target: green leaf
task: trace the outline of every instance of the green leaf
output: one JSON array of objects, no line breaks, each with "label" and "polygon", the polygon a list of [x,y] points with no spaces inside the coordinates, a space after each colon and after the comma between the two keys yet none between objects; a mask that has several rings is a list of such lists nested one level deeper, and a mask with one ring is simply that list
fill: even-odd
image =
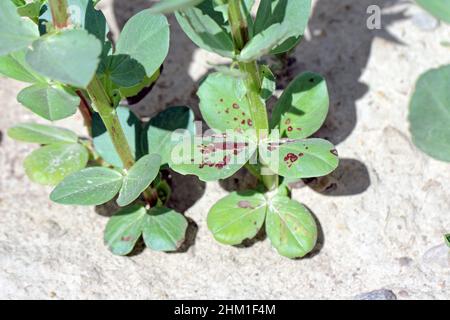
[{"label": "green leaf", "polygon": [[236,245],[240,244],[246,239],[251,239],[255,237],[261,228],[264,222],[267,208],[266,200],[263,194],[258,193],[254,191],[249,191],[242,193],[238,193],[234,192],[216,203],[211,209],[208,215],[207,222],[209,230],[213,233],[214,238],[220,243],[230,245]]},{"label": "green leaf", "polygon": [[445,238],[447,246],[449,246],[450,248],[450,234],[446,234],[448,235],[445,235]]},{"label": "green leaf", "polygon": [[445,22],[450,23],[450,0],[416,0],[417,3],[426,10],[439,19]]},{"label": "green leaf", "polygon": [[[96,112],[93,116],[92,129],[93,142],[96,150],[105,161],[116,167],[122,168],[123,166],[122,162],[114,146],[110,136],[99,115]],[[142,134],[141,122],[137,116],[127,107],[118,107],[116,110],[119,121],[122,127],[130,147],[137,160],[141,154],[140,142],[141,132]]]},{"label": "green leaf", "polygon": [[171,141],[184,133],[180,131],[186,130],[191,134],[195,134],[194,114],[190,108],[181,106],[179,107],[172,107],[160,113],[155,117],[150,120],[145,129],[145,134],[143,134],[143,145],[144,153],[158,153],[161,157],[161,163],[165,164],[169,163],[171,157],[173,146]]},{"label": "green leaf", "polygon": [[100,41],[93,36],[89,34],[84,30],[76,29],[71,30],[64,30],[54,34],[44,36],[33,43],[32,48],[27,54],[26,59],[30,66],[39,73],[53,80],[59,81],[65,84],[72,85],[76,87],[86,88],[94,76],[97,69],[102,48]]},{"label": "green leaf", "polygon": [[18,6],[17,12],[18,12],[20,16],[29,18],[36,22],[37,22],[39,18],[42,5],[42,3],[47,0],[33,0],[33,2],[28,3],[19,7]]},{"label": "green leaf", "polygon": [[183,10],[197,5],[204,1],[205,0],[162,0],[154,5],[150,10],[150,12],[154,14],[163,13],[165,14],[174,12],[179,10]]},{"label": "green leaf", "polygon": [[255,153],[256,149],[256,138],[252,136],[246,136],[237,133],[233,133],[222,134],[218,133],[203,137],[193,137],[188,134],[179,139],[183,141],[174,141],[174,149],[169,164],[172,169],[178,173],[186,175],[190,174],[198,176],[203,181],[214,181],[227,178],[233,175],[246,164]]},{"label": "green leaf", "polygon": [[129,88],[140,84],[142,80],[147,76],[145,70],[141,64],[127,55],[113,55],[107,57],[103,63],[101,63],[99,68],[98,73],[108,78],[113,83],[115,88]]},{"label": "green leaf", "polygon": [[123,176],[118,172],[109,168],[99,167],[92,167],[77,172],[64,179],[53,191],[50,196],[50,199],[56,203],[68,205],[98,205],[103,204],[113,199],[119,191],[122,185]]},{"label": "green leaf", "polygon": [[31,86],[24,89],[18,94],[17,99],[20,103],[38,115],[48,120],[53,121],[63,119],[75,114],[80,103],[80,98],[77,96],[69,93],[61,87],[44,83],[40,83]]},{"label": "green leaf", "polygon": [[117,204],[122,207],[129,205],[139,197],[150,185],[156,177],[158,175],[161,164],[161,157],[156,154],[151,154],[143,157],[136,162],[124,177],[123,183],[117,200]]},{"label": "green leaf", "polygon": [[83,0],[88,3],[84,6],[86,11],[84,17],[85,17],[84,24],[84,28],[91,34],[95,36],[103,43],[106,39],[106,35],[109,30],[108,29],[106,18],[101,10],[96,10],[94,4],[93,0]]},{"label": "green leaf", "polygon": [[220,73],[213,73],[206,78],[202,83],[199,89],[198,94],[200,101],[200,108],[202,115],[208,126],[214,129],[225,131],[229,129],[240,129],[245,130],[250,129],[253,125],[250,114],[250,108],[246,97],[239,92],[246,89],[242,80],[237,79],[231,76]]},{"label": "green leaf", "polygon": [[294,140],[284,139],[279,141],[275,140],[262,142],[259,148],[262,159],[266,163],[272,171],[284,177],[297,178],[308,178],[324,176],[335,170],[338,166],[339,160],[334,146],[328,141],[320,139]]},{"label": "green leaf", "polygon": [[450,82],[450,65],[431,70],[422,75],[418,81],[411,101],[409,119],[414,144],[422,151],[434,158],[443,161],[450,162],[450,92],[449,88]]},{"label": "green leaf", "polygon": [[318,74],[308,72],[302,74],[292,81],[292,82],[284,92],[276,104],[273,113],[271,121],[271,127],[280,130],[280,135],[296,139],[302,139],[310,136],[316,132],[323,124],[327,116],[329,108],[329,99],[326,81]]},{"label": "green leaf", "polygon": [[124,27],[116,47],[116,54],[123,54],[128,55],[142,65],[146,72],[146,75],[150,77],[159,69],[168,53],[169,45],[169,25],[167,19],[162,15],[154,15],[148,10],[144,10],[131,18]]},{"label": "green leaf", "polygon": [[188,223],[184,216],[170,209],[161,207],[154,207],[148,211],[143,229],[143,236],[146,246],[156,251],[162,251],[167,252],[176,251],[184,241]]},{"label": "green leaf", "polygon": [[177,20],[183,30],[196,45],[208,51],[217,53],[222,56],[230,58],[234,58],[234,45],[230,34],[225,28],[226,23],[225,22],[222,14],[216,11],[214,7],[213,1],[209,0],[201,3],[195,7],[180,11],[176,13]]},{"label": "green leaf", "polygon": [[138,205],[135,205],[130,207],[122,209],[113,216],[111,217],[106,226],[104,234],[104,241],[105,243],[113,254],[123,256],[131,253],[141,235],[144,222],[148,211],[142,206]]},{"label": "green leaf", "polygon": [[34,182],[45,185],[55,185],[71,174],[84,168],[87,164],[89,156],[87,149],[83,146],[79,144],[72,144],[63,143],[59,144],[52,144],[38,149],[31,153],[24,161],[24,165],[27,176]]},{"label": "green leaf", "polygon": [[254,36],[244,48],[238,58],[240,61],[248,61],[257,59],[265,54],[272,53],[280,53],[288,51],[294,47],[303,35],[311,10],[311,0],[298,0],[294,1],[284,0],[262,0],[258,9],[254,25]]},{"label": "green leaf", "polygon": [[36,24],[28,18],[22,18],[17,11],[16,7],[11,1],[0,1],[0,57],[26,48],[35,40],[39,37],[39,32]]},{"label": "green leaf", "polygon": [[281,255],[290,258],[298,258],[303,257],[313,250],[316,244],[317,238],[317,226],[313,217],[309,211],[301,204],[284,196],[276,196],[270,200],[270,202],[267,213],[266,224],[266,232],[272,244]]},{"label": "green leaf", "polygon": [[44,145],[50,144],[63,143],[75,143],[79,140],[77,134],[69,130],[62,128],[51,126],[44,125],[33,123],[23,123],[13,127],[8,130],[8,136],[13,139],[25,142],[36,143]]},{"label": "green leaf", "polygon": [[274,92],[276,89],[276,80],[274,75],[268,66],[264,65],[260,65],[260,71],[262,80],[261,97],[266,100],[272,97]]},{"label": "green leaf", "polygon": [[[153,76],[149,77],[145,76],[143,80],[138,84],[132,87],[128,88],[120,88],[120,92],[122,97],[125,98],[131,98],[137,96],[144,88],[151,87],[158,79],[160,75],[160,69],[158,69]],[[135,104],[133,103],[129,102],[131,103],[129,104]]]},{"label": "green leaf", "polygon": [[28,65],[25,60],[26,51],[22,50],[0,57],[0,74],[3,74],[5,76],[19,81],[31,83],[40,82],[46,82],[43,78],[34,72]]}]

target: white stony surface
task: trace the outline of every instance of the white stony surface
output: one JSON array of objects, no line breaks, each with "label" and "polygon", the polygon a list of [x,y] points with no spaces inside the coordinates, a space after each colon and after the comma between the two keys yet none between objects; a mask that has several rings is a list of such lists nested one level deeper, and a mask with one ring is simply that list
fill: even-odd
[{"label": "white stony surface", "polygon": [[[206,227],[206,213],[214,202],[227,193],[219,183],[208,183],[203,195],[202,185],[190,179],[179,180],[175,202],[179,208],[190,206],[185,214],[199,224],[195,242],[185,253],[167,254],[145,251],[131,257],[124,258],[111,255],[103,244],[102,234],[107,218],[95,212],[94,208],[62,207],[47,200],[50,189],[30,183],[24,173],[21,163],[34,146],[14,142],[5,135],[6,129],[14,123],[37,119],[14,100],[22,85],[10,80],[0,79],[0,127],[3,137],[0,146],[0,298],[89,299],[211,298],[238,299],[352,298],[358,294],[385,288],[393,291],[399,299],[450,299],[450,265],[449,250],[443,246],[443,234],[450,229],[450,165],[432,160],[423,155],[411,144],[407,120],[408,101],[416,79],[425,70],[450,62],[450,50],[439,43],[450,38],[450,26],[441,24],[432,31],[424,31],[410,18],[422,11],[408,2],[380,0],[318,0],[311,20],[309,36],[296,51],[297,60],[281,78],[284,83],[295,74],[306,69],[320,72],[327,77],[332,97],[332,111],[326,126],[319,134],[336,142],[344,163],[340,170],[329,178],[311,183],[317,191],[331,183],[336,183],[336,190],[323,194],[306,187],[296,189],[293,196],[314,211],[323,229],[324,239],[315,254],[306,259],[293,261],[278,256],[271,248],[268,240],[260,241],[248,248],[223,247],[213,240]],[[196,49],[180,31],[175,21],[171,19],[173,35],[171,53],[163,76],[155,90],[137,110],[142,116],[150,116],[170,104],[196,104],[195,92],[198,81],[209,69],[208,62],[217,62],[216,56]],[[104,3],[111,22],[121,23],[130,13],[143,8],[146,1],[115,1],[114,11],[109,0]],[[378,3],[383,9],[382,30],[369,30],[365,27],[367,6]],[[81,117],[59,123],[83,132]]]}]

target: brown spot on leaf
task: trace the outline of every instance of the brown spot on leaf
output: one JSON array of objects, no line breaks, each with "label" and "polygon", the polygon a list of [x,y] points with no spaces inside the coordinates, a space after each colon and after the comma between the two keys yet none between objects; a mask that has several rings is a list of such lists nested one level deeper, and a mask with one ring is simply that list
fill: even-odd
[{"label": "brown spot on leaf", "polygon": [[234,108],[232,109],[239,109],[240,107],[237,103],[233,103],[232,107]]},{"label": "brown spot on leaf", "polygon": [[292,132],[293,131],[293,127],[291,126],[290,126],[287,128],[288,132]]},{"label": "brown spot on leaf", "polygon": [[253,126],[253,123],[251,119],[248,119],[247,122],[248,126],[251,126],[249,127]]},{"label": "brown spot on leaf", "polygon": [[132,241],[133,237],[129,236],[123,236],[121,239],[121,241],[128,242]]},{"label": "brown spot on leaf", "polygon": [[251,204],[250,202],[246,201],[240,201],[238,202],[238,206],[239,208],[250,209],[254,209],[254,208]]}]

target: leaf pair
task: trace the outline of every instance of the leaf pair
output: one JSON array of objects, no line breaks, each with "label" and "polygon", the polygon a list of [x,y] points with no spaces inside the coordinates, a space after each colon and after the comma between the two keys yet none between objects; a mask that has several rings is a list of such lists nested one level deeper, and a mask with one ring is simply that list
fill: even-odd
[{"label": "leaf pair", "polygon": [[50,199],[57,203],[68,205],[98,205],[103,204],[111,200],[119,193],[117,203],[121,206],[127,206],[137,199],[141,194],[145,190],[149,187],[158,174],[161,163],[161,159],[159,155],[151,154],[143,157],[127,172],[124,174],[112,169],[101,167],[95,167],[84,169],[69,176],[58,185],[50,195]]},{"label": "leaf pair", "polygon": [[33,181],[45,185],[56,185],[66,177],[86,167],[89,157],[89,153],[85,146],[79,143],[77,135],[72,131],[61,128],[31,123],[21,124],[11,128],[7,133],[10,137],[16,140],[33,143],[37,143],[44,146],[32,152],[24,161],[24,165],[27,176]]},{"label": "leaf pair", "polygon": [[314,219],[310,212],[301,204],[283,195],[278,194],[270,198],[254,191],[248,191],[243,193],[233,193],[216,203],[210,211],[207,219],[208,227],[218,242],[229,245],[239,245],[246,239],[251,239],[255,237],[265,223],[265,230],[272,244],[281,255],[290,258],[299,258],[304,256],[314,248],[317,238],[317,227]]},{"label": "leaf pair", "polygon": [[[311,0],[298,0],[294,1],[282,0],[262,0],[259,6],[255,22],[249,13],[255,1],[242,1],[242,9],[247,18],[250,29],[250,34],[253,36],[236,58],[245,62],[255,60],[266,54],[279,54],[290,50],[297,45],[303,35],[309,16],[311,8]],[[219,5],[215,0],[206,0],[196,6],[179,11],[176,16],[179,23],[184,31],[191,39],[195,43],[203,49],[217,53],[225,57],[234,58],[235,54],[232,38],[229,29],[227,13],[228,4]]]},{"label": "leaf pair", "polygon": [[156,207],[148,210],[139,204],[123,209],[114,215],[109,221],[105,229],[104,238],[105,243],[114,254],[119,255],[127,255],[132,251],[137,241],[142,235],[146,246],[156,251],[161,251],[168,252],[177,250],[184,240],[186,231],[188,224],[184,216],[172,210],[162,207]]},{"label": "leaf pair", "polygon": [[[181,107],[171,107],[158,114],[154,117],[144,126],[136,115],[128,107],[117,107],[116,112],[130,147],[137,160],[144,154],[159,154],[161,157],[161,164],[168,164],[172,149],[171,139],[176,139],[177,130],[186,130],[192,133],[194,132],[194,113],[187,107],[179,106]],[[123,164],[101,119],[97,114],[94,114],[93,121],[93,130],[92,128],[94,146],[96,150],[104,160],[115,167],[122,168]]]}]

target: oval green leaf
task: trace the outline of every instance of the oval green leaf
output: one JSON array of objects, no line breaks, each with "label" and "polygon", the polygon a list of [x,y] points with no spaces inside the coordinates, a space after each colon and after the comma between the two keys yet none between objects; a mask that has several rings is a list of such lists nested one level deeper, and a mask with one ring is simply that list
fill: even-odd
[{"label": "oval green leaf", "polygon": [[284,139],[279,141],[265,142],[261,143],[259,150],[262,158],[272,171],[284,177],[295,178],[308,178],[324,176],[332,172],[338,167],[339,161],[337,152],[334,146],[330,142],[320,139],[294,140]]},{"label": "oval green leaf", "polygon": [[24,161],[24,165],[27,176],[34,182],[45,185],[55,185],[71,174],[84,168],[88,161],[89,156],[88,152],[84,146],[77,144],[52,144],[38,149],[31,153]]},{"label": "oval green leaf", "polygon": [[75,143],[79,140],[77,134],[72,131],[62,128],[52,126],[44,125],[33,123],[23,123],[13,127],[8,130],[8,136],[16,140],[26,142],[42,144],[43,145],[59,143]]},{"label": "oval green leaf", "polygon": [[64,179],[53,191],[50,196],[50,199],[56,203],[68,205],[98,205],[103,204],[114,198],[119,191],[122,185],[123,176],[118,172],[111,169],[100,167],[92,167],[77,172]]},{"label": "oval green leaf", "polygon": [[263,194],[258,193],[254,191],[249,191],[241,193],[233,193],[217,202],[211,209],[208,215],[207,221],[208,227],[217,241],[223,244],[232,245],[236,245],[240,244],[246,239],[251,239],[255,237],[261,228],[264,222],[267,208],[266,200]]},{"label": "oval green leaf", "polygon": [[161,164],[169,164],[173,146],[172,140],[181,135],[186,131],[193,135],[195,131],[194,114],[190,108],[182,106],[177,107],[171,107],[160,113],[150,120],[145,129],[145,134],[143,134],[143,153],[158,153],[161,157]]},{"label": "oval green leaf", "polygon": [[136,162],[124,177],[123,183],[117,200],[117,204],[122,207],[129,205],[138,198],[143,191],[147,189],[156,177],[158,175],[161,164],[161,157],[156,154],[151,154],[143,157]]},{"label": "oval green leaf", "polygon": [[104,242],[113,254],[123,256],[131,253],[142,233],[143,225],[148,211],[142,206],[138,205],[135,205],[130,207],[122,209],[113,216],[111,217],[106,226],[104,233]]},{"label": "oval green leaf", "polygon": [[409,118],[411,131],[414,144],[421,150],[435,159],[443,161],[450,162],[450,92],[449,88],[450,82],[450,65],[428,71],[419,78],[411,101]]},{"label": "oval green leaf", "polygon": [[17,7],[10,1],[0,1],[0,56],[9,55],[7,54],[27,48],[34,40],[38,39],[39,35],[38,27],[34,22],[27,18],[22,18],[17,11]]},{"label": "oval green leaf", "polygon": [[323,124],[327,116],[329,108],[329,99],[326,81],[318,74],[307,72],[297,77],[286,89],[275,105],[271,121],[271,127],[280,130],[280,135],[296,139],[301,139],[309,137],[317,131]]},{"label": "oval green leaf", "polygon": [[31,86],[24,89],[18,94],[17,99],[21,104],[36,114],[47,120],[54,121],[63,119],[75,114],[80,103],[80,98],[77,96],[69,93],[61,87],[55,86],[45,83],[40,83]]},{"label": "oval green leaf", "polygon": [[200,109],[203,117],[209,127],[217,130],[224,131],[231,129],[237,129],[246,130],[252,128],[253,125],[250,114],[250,110],[247,99],[244,95],[239,93],[246,89],[243,81],[234,77],[220,73],[213,73],[206,78],[202,83],[199,89],[198,94],[200,101]]},{"label": "oval green leaf", "polygon": [[132,17],[125,25],[119,38],[116,49],[116,54],[121,54],[128,55],[139,63],[145,69],[147,77],[151,77],[157,71],[164,61],[168,53],[169,47],[169,25],[167,19],[162,15],[157,15],[153,14],[148,10],[144,10]]},{"label": "oval green leaf", "polygon": [[276,196],[269,201],[269,206],[267,211],[266,226],[266,232],[272,244],[280,255],[293,259],[303,257],[313,250],[316,244],[317,238],[317,226],[315,221],[309,210],[296,201],[284,196]]},{"label": "oval green leaf", "polygon": [[33,43],[32,49],[28,51],[26,58],[29,65],[35,70],[41,74],[53,80],[77,87],[86,88],[95,74],[99,63],[99,57],[102,51],[102,45],[98,39],[84,30],[78,29],[70,29],[53,34],[44,36]]},{"label": "oval green leaf", "polygon": [[185,217],[173,210],[162,207],[156,207],[149,210],[145,218],[145,222],[143,226],[143,238],[146,245],[149,248],[156,251],[170,252],[175,251],[179,248],[184,241],[188,223]]}]

